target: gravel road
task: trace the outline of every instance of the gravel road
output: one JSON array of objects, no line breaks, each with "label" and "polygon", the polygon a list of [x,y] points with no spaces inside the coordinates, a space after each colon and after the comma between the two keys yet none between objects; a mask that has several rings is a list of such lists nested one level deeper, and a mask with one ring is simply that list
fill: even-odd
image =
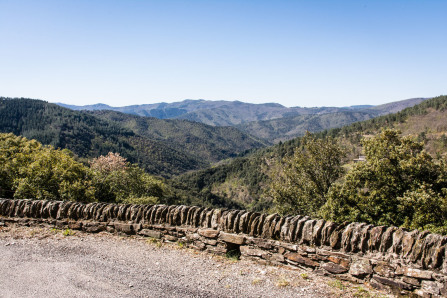
[{"label": "gravel road", "polygon": [[126,237],[104,233],[94,235],[78,232],[64,237],[63,231],[47,228],[12,227],[0,227],[0,297],[276,297],[385,297],[366,287],[342,282],[305,271],[293,270],[284,267],[266,266],[246,260],[236,261],[179,247],[177,243],[167,244],[135,237]]}]

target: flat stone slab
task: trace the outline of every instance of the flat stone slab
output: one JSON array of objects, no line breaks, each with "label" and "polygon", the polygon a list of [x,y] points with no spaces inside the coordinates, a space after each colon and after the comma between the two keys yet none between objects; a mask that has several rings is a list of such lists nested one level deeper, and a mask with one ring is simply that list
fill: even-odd
[{"label": "flat stone slab", "polygon": [[221,232],[219,235],[219,239],[225,242],[231,243],[235,244],[240,245],[244,244],[245,240],[245,237],[241,235],[232,234]]}]

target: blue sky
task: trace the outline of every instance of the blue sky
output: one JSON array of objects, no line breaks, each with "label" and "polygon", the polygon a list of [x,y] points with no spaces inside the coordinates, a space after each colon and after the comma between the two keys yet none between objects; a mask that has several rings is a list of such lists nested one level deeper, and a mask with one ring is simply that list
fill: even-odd
[{"label": "blue sky", "polygon": [[131,1],[44,1],[0,0],[0,96],[37,98],[49,101],[81,105],[102,102],[113,106],[176,101],[186,99],[237,100],[254,103],[277,102],[287,106],[343,106],[359,104],[377,104],[414,97],[429,97],[447,93],[447,27],[445,20],[447,1],[423,0],[284,1],[247,1],[241,0],[209,1]]}]

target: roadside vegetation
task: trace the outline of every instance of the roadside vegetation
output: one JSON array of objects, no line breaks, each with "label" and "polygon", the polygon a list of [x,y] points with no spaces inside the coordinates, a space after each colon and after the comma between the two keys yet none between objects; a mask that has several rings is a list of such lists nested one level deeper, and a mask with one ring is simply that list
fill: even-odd
[{"label": "roadside vegetation", "polygon": [[298,148],[293,156],[282,159],[278,166],[279,171],[273,172],[269,192],[273,199],[273,209],[283,214],[303,214],[339,222],[365,222],[377,225],[400,226],[411,229],[424,229],[443,234],[447,233],[447,163],[445,158],[433,158],[423,150],[423,143],[418,141],[413,137],[402,137],[397,130],[385,129],[375,136],[362,139],[365,160],[344,167],[342,161],[344,156],[343,149],[332,138],[318,139],[308,135],[303,142],[303,148]]},{"label": "roadside vegetation", "polygon": [[129,163],[126,159],[117,154],[110,153],[91,160],[88,166],[76,160],[74,154],[67,149],[55,149],[51,146],[45,146],[34,140],[30,140],[11,133],[7,134],[0,134],[0,197],[7,198],[60,200],[87,202],[99,201],[121,203],[135,202],[148,203],[157,202],[164,193],[164,185],[161,180],[146,173],[138,167]]},{"label": "roadside vegetation", "polygon": [[[365,222],[377,225],[391,225],[413,229],[424,229],[439,233],[447,234],[447,126],[444,119],[447,114],[447,96],[439,96],[400,112],[358,123],[342,128],[304,136],[271,147],[248,151],[232,159],[223,160],[209,168],[191,172],[168,179],[154,176],[114,151],[90,158],[81,157],[67,149],[59,149],[10,133],[0,134],[0,197],[10,198],[60,200],[145,204],[183,204],[279,213],[285,215],[299,214],[340,222],[349,221]],[[364,160],[354,163],[353,158],[364,154]]]}]

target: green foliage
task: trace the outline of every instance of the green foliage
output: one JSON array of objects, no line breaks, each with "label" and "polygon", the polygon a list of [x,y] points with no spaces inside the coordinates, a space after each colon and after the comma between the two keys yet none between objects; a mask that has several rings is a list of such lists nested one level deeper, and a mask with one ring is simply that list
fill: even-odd
[{"label": "green foliage", "polygon": [[65,236],[73,236],[75,234],[74,231],[71,230],[67,228],[68,229],[64,230],[62,234]]},{"label": "green foliage", "polygon": [[161,180],[157,179],[146,173],[140,168],[127,162],[126,159],[115,153],[110,153],[106,156],[101,156],[95,159],[90,162],[91,168],[93,172],[93,184],[95,187],[95,196],[99,201],[123,203],[138,202],[143,203],[148,202],[153,203],[163,196],[164,190],[164,185]]},{"label": "green foliage", "polygon": [[233,261],[238,261],[241,255],[241,252],[239,250],[235,249],[233,250],[228,250],[225,255],[225,257]]},{"label": "green foliage", "polygon": [[177,119],[165,120],[149,117],[144,117],[111,111],[96,111],[91,114],[106,121],[112,121],[117,124],[133,131],[134,133],[144,137],[162,142],[181,152],[185,152],[190,155],[195,157],[204,162],[209,163],[217,162],[230,157],[234,157],[238,154],[247,150],[264,146],[263,143],[233,127],[220,127],[212,126],[201,123]]},{"label": "green foliage", "polygon": [[277,166],[277,170],[272,172],[271,183],[268,194],[274,199],[274,208],[282,214],[288,213],[310,215],[316,216],[320,208],[326,201],[326,196],[329,189],[334,182],[341,177],[344,171],[342,167],[342,160],[345,155],[344,151],[332,138],[320,139],[316,139],[308,133],[302,140],[302,147],[297,147],[292,157],[286,156]]},{"label": "green foliage", "polygon": [[34,199],[67,200],[89,202],[94,200],[94,192],[90,179],[89,169],[82,164],[74,160],[69,151],[65,150],[57,150],[50,146],[44,147],[39,143],[34,140],[29,141],[25,138],[16,136],[12,134],[0,134],[0,160],[1,193],[3,197],[11,198]]},{"label": "green foliage", "polygon": [[444,162],[435,160],[423,150],[423,144],[409,137],[400,137],[397,130],[384,130],[379,134],[372,138],[362,140],[367,161],[355,164],[347,174],[343,182],[331,188],[326,205],[322,209],[321,214],[327,219],[339,221],[356,221],[367,222],[379,225],[387,225],[404,226],[412,228],[442,228],[447,220],[446,206],[447,168]]},{"label": "green foliage", "polygon": [[27,199],[64,200],[87,202],[100,201],[122,203],[152,204],[158,202],[165,192],[165,187],[162,181],[146,173],[140,168],[128,162],[118,154],[110,153],[106,156],[102,156],[91,161],[91,169],[75,160],[72,153],[66,149],[62,150],[47,146],[42,146],[39,142],[10,134],[0,134],[0,193],[1,197]]}]

